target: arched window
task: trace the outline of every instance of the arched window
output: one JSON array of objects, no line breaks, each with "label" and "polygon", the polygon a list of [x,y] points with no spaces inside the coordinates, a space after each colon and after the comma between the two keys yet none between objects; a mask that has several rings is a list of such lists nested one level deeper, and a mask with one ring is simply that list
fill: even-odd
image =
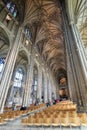
[{"label": "arched window", "polygon": [[31,39],[31,33],[29,27],[26,27],[25,29],[25,33],[28,38]]},{"label": "arched window", "polygon": [[9,10],[11,8],[12,2],[12,1],[8,2],[7,2],[6,6]]},{"label": "arched window", "polygon": [[34,66],[33,73],[33,78],[32,91],[31,95],[32,101],[32,103],[35,103],[37,99],[37,91],[38,87],[37,89],[38,85],[38,71],[36,66]]},{"label": "arched window", "polygon": [[38,79],[38,72],[36,66],[34,69],[33,75],[34,73],[33,77],[34,75],[33,80],[34,90],[37,91]]},{"label": "arched window", "polygon": [[18,10],[17,12],[17,8],[15,4],[11,1],[10,1],[8,2],[7,2],[6,6],[7,8],[14,17],[16,18]]},{"label": "arched window", "polygon": [[40,53],[40,48],[38,44],[36,44],[36,48],[39,53]]},{"label": "arched window", "polygon": [[5,60],[5,58],[0,58],[0,80],[1,78],[2,72]]},{"label": "arched window", "polygon": [[1,73],[4,65],[5,59],[6,58],[0,58],[0,73]]},{"label": "arched window", "polygon": [[14,82],[13,86],[15,87],[19,87],[19,89],[22,85],[23,77],[23,71],[20,67],[16,72],[14,80]]},{"label": "arched window", "polygon": [[9,102],[8,100],[9,104],[16,103],[17,105],[21,105],[22,103],[24,91],[23,84],[24,76],[24,72],[22,68],[20,66],[16,71],[13,78],[13,83],[11,88],[11,92],[9,98]]}]

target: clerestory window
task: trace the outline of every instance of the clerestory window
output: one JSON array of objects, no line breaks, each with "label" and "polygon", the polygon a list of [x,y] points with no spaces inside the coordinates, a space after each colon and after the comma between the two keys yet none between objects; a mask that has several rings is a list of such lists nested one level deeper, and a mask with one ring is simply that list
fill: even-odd
[{"label": "clerestory window", "polygon": [[26,27],[25,29],[25,33],[28,38],[31,39],[31,33],[29,27]]},{"label": "clerestory window", "polygon": [[17,17],[17,13],[18,13],[16,5],[11,1],[10,1],[8,2],[7,2],[6,6],[7,8],[13,16],[15,19]]}]

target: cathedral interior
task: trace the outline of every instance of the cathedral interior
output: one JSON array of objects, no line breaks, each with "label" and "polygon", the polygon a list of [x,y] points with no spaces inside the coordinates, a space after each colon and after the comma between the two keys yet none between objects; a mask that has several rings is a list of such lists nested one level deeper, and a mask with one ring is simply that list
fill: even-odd
[{"label": "cathedral interior", "polygon": [[0,130],[20,130],[37,129],[47,129],[70,130],[87,130],[87,73],[87,0],[0,0]]}]

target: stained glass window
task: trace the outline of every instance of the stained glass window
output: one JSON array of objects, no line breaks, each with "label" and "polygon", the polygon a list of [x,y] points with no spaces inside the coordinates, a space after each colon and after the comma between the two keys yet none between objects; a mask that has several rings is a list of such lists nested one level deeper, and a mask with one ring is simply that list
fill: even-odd
[{"label": "stained glass window", "polygon": [[4,67],[5,58],[0,58],[0,74],[2,73],[3,65]]},{"label": "stained glass window", "polygon": [[25,33],[28,38],[31,39],[31,33],[29,27],[26,27],[25,29]]},{"label": "stained glass window", "polygon": [[1,80],[3,69],[4,64],[5,60],[5,58],[0,58],[0,80]]},{"label": "stained glass window", "polygon": [[22,85],[23,75],[23,71],[20,67],[16,72],[14,80],[14,85],[12,86],[17,87],[21,87]]},{"label": "stained glass window", "polygon": [[17,9],[15,4],[11,1],[7,2],[6,6],[7,8],[14,17],[18,16],[17,15]]}]

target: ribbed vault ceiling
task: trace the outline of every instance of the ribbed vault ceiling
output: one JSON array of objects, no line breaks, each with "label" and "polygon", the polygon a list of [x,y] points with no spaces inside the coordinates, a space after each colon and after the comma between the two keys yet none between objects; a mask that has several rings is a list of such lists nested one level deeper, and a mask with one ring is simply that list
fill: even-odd
[{"label": "ribbed vault ceiling", "polygon": [[72,2],[72,8],[73,6],[72,10],[73,8],[72,12],[73,10],[74,19],[79,31],[83,41],[83,44],[85,51],[86,49],[85,53],[86,51],[86,55],[87,57],[87,0],[71,0]]},{"label": "ribbed vault ceiling", "polygon": [[80,0],[81,4],[80,2],[79,8],[76,4],[76,9],[80,10],[79,11],[78,16],[76,16],[77,18],[77,26],[78,28],[83,41],[83,45],[85,49],[86,55],[87,58],[87,0],[83,0],[83,1]]},{"label": "ribbed vault ceiling", "polygon": [[61,9],[59,8],[58,1],[56,0],[26,0],[25,9],[25,14],[23,26],[29,25],[32,35],[33,40],[33,44],[37,47],[38,45],[39,51],[39,52],[45,60],[47,65],[50,66],[51,69],[55,74],[57,76],[59,70],[61,69],[65,69],[65,59],[64,46],[63,29],[62,25],[63,26],[61,13]]},{"label": "ribbed vault ceiling", "polygon": [[[54,74],[57,76],[60,71],[60,70],[65,69],[65,50],[64,46],[63,29],[63,25],[61,13],[61,9],[59,6],[58,0],[11,0],[16,3],[18,9],[19,15],[19,20],[24,23],[23,24],[24,28],[27,24],[30,28],[30,30],[32,34],[32,41],[34,46],[36,46],[36,48],[40,48],[38,50],[40,54],[45,60],[47,65],[50,66],[51,70],[56,73]],[[82,37],[83,42],[83,46],[84,46],[86,50],[86,55],[87,53],[87,0],[66,0],[66,8],[67,6],[68,13],[67,14],[71,16],[73,15],[75,22]],[[69,7],[68,7],[67,3],[71,2],[69,1],[72,1],[73,13],[68,10]],[[2,46],[0,46],[1,48],[3,45],[2,43]]]}]

